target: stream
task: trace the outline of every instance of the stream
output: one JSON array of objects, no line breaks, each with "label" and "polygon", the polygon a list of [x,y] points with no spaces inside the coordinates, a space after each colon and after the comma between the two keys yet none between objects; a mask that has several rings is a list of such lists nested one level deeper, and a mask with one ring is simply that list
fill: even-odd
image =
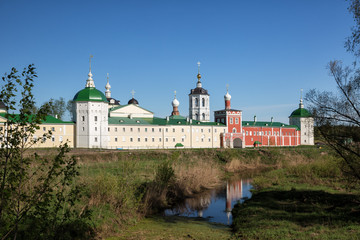
[{"label": "stream", "polygon": [[212,189],[196,195],[191,198],[187,198],[184,202],[180,203],[176,206],[174,208],[165,210],[165,215],[170,216],[175,215],[189,217],[198,217],[207,219],[211,222],[221,223],[223,224],[230,225],[232,222],[232,218],[231,211],[234,206],[237,202],[243,203],[247,199],[251,198],[251,194],[250,190],[253,188],[251,183],[251,179],[236,179],[238,180],[227,181],[218,188]]}]

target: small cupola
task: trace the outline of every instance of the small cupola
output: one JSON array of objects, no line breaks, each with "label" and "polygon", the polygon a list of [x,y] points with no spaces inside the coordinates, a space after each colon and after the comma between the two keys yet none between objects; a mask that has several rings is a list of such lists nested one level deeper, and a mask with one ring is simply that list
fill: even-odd
[{"label": "small cupola", "polygon": [[197,80],[198,78],[197,84],[197,88],[202,88],[202,84],[200,78],[201,80],[200,68],[200,64],[201,64],[198,60],[197,65],[198,63],[198,69]]},{"label": "small cupola", "polygon": [[231,109],[231,96],[228,91],[228,89],[229,85],[226,85],[227,91],[226,95],[224,95],[225,103],[225,109]]},{"label": "small cupola", "polygon": [[129,100],[128,103],[129,104],[139,105],[138,101],[134,98],[135,91],[133,89],[130,93],[132,94],[132,99]]},{"label": "small cupola", "polygon": [[178,106],[179,106],[179,102],[176,98],[176,91],[174,91],[174,98],[172,102],[173,110],[171,114],[172,116],[177,115],[175,116],[179,115]]},{"label": "small cupola", "polygon": [[109,83],[109,73],[107,73],[107,83],[105,87],[106,90],[105,93],[106,98],[111,98],[111,93],[110,88],[111,90],[111,85]]}]

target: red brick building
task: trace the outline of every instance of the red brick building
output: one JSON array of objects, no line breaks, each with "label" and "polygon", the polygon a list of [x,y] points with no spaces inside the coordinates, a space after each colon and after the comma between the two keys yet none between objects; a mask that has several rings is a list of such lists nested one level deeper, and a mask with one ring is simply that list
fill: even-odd
[{"label": "red brick building", "polygon": [[[231,97],[228,91],[224,97],[225,101],[225,109],[221,110],[215,111],[215,122],[226,124],[228,128],[228,133],[222,133],[220,137],[222,147],[229,148],[241,148],[255,146],[297,146],[301,144],[301,131],[300,126],[294,125],[290,125],[278,122],[274,122],[272,118],[270,122],[262,121],[258,121],[255,115],[253,121],[243,121],[242,116],[242,112],[243,111],[231,108]],[[308,137],[313,131],[313,125],[311,129],[304,129],[309,132],[307,135]],[[303,107],[301,98],[300,108]],[[311,116],[306,116],[307,118],[311,118]],[[293,118],[291,114],[290,119]]]}]

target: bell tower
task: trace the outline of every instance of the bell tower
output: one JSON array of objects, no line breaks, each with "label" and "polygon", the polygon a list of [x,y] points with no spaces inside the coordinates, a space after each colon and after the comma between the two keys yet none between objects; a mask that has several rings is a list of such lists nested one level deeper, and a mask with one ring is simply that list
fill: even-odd
[{"label": "bell tower", "polygon": [[210,98],[207,90],[203,88],[202,87],[200,69],[200,62],[198,62],[198,69],[197,80],[198,78],[197,84],[195,89],[191,89],[189,96],[189,118],[192,119],[204,122],[209,122],[210,120],[210,104],[209,100]]}]

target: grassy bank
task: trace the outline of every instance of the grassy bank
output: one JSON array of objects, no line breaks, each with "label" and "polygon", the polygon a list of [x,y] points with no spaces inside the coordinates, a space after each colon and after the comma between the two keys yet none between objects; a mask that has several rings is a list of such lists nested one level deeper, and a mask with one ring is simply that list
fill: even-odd
[{"label": "grassy bank", "polygon": [[222,163],[213,157],[205,157],[214,154],[206,151],[171,151],[160,150],[156,151],[130,151],[126,152],[110,151],[87,153],[72,152],[78,160],[81,167],[81,175],[79,182],[87,185],[87,193],[83,201],[93,212],[94,223],[99,235],[103,237],[115,235],[127,228],[136,225],[147,215],[155,213],[174,204],[179,200],[215,186],[221,182],[225,174],[221,169]]},{"label": "grassy bank", "polygon": [[[142,234],[143,239],[161,239],[166,231],[169,239],[181,239],[189,234],[194,239],[224,239],[228,237],[211,238],[206,232],[211,232],[213,228],[211,224],[195,221],[176,221],[176,224],[166,225],[164,221],[169,220],[162,218],[144,218],[153,213],[170,206],[179,200],[213,187],[222,182],[224,178],[228,177],[237,172],[247,176],[270,170],[275,170],[281,173],[282,169],[293,169],[293,174],[297,174],[297,166],[306,166],[319,160],[329,158],[327,151],[311,147],[299,147],[295,148],[229,149],[138,150],[132,151],[98,150],[74,149],[68,154],[77,158],[80,168],[80,176],[77,183],[85,185],[85,191],[80,206],[85,209],[89,208],[92,212],[92,223],[99,236],[104,238],[112,236],[117,236],[124,239],[128,236]],[[277,179],[277,183],[271,184],[271,188],[283,182],[282,174],[266,177],[258,178],[256,184],[261,185],[265,188],[269,178]],[[51,155],[53,150],[46,150],[42,152],[37,150],[38,154],[45,155]],[[198,233],[187,231],[185,229],[197,228],[195,224],[200,224]],[[229,232],[221,229],[222,236],[229,236]],[[313,173],[309,173],[305,178],[310,178]],[[144,232],[140,229],[149,229]],[[332,184],[337,185],[336,180]],[[174,230],[163,230],[167,228]],[[176,232],[178,227],[180,232]]]},{"label": "grassy bank", "polygon": [[211,223],[205,220],[197,218],[177,217],[179,216],[165,217],[153,216],[151,217],[145,218],[137,224],[126,229],[115,236],[108,238],[108,240],[128,240],[132,239],[136,240],[143,239],[152,239],[156,240],[165,239],[169,240],[174,239],[184,239],[210,240],[229,239],[231,236],[231,229],[227,226],[221,224]]},{"label": "grassy bank", "polygon": [[233,228],[236,238],[241,239],[358,239],[360,232],[359,224],[360,220],[360,199],[358,191],[350,188],[348,183],[340,170],[340,160],[324,151],[319,157],[308,162],[300,162],[296,165],[286,165],[282,168],[262,174],[253,179],[256,189],[252,198],[241,205],[237,205],[233,210]]},{"label": "grassy bank", "polygon": [[213,187],[220,183],[222,179],[234,172],[253,173],[257,170],[280,169],[310,163],[316,159],[327,158],[325,151],[314,148],[269,148],[267,149],[205,149],[183,150],[149,150],[127,151],[100,151],[90,152],[86,150],[74,150],[71,154],[77,157],[81,166],[81,181],[87,185],[87,199],[83,200],[93,212],[93,217],[96,229],[101,236],[109,236],[117,234],[130,226],[141,224],[145,215],[170,206],[180,199]]}]

